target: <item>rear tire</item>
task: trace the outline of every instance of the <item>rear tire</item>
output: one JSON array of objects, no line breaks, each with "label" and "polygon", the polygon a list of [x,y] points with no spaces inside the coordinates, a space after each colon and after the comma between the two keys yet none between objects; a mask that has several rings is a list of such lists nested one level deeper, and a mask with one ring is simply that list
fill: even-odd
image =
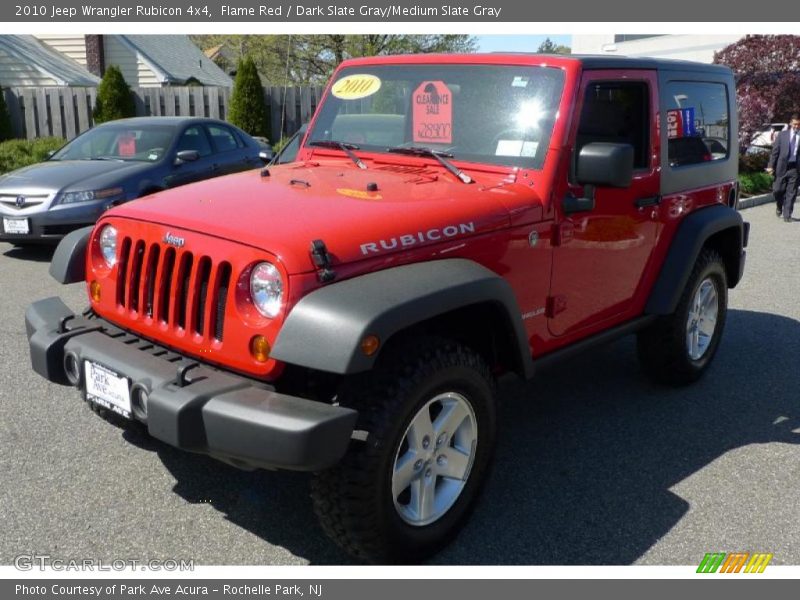
[{"label": "rear tire", "polygon": [[674,313],[663,317],[638,334],[637,346],[639,358],[645,373],[656,382],[677,386],[686,385],[699,379],[705,372],[713,360],[723,332],[727,313],[727,279],[723,259],[714,249],[705,248],[699,256]]},{"label": "rear tire", "polygon": [[340,397],[340,403],[359,410],[357,429],[369,432],[365,441],[353,440],[346,455],[336,467],[316,474],[312,481],[312,497],[315,511],[326,534],[350,554],[363,560],[379,563],[418,562],[439,550],[454,537],[474,506],[489,467],[495,440],[495,393],[494,380],[485,362],[469,348],[452,342],[429,338],[405,347],[361,379],[352,383]]}]

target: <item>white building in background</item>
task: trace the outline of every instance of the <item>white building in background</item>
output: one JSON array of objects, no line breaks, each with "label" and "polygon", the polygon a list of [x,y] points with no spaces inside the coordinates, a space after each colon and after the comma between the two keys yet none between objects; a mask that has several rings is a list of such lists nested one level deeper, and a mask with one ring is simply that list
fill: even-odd
[{"label": "white building in background", "polygon": [[708,63],[712,62],[714,53],[744,37],[737,34],[729,35],[690,34],[646,35],[599,34],[595,35],[572,35],[572,54],[603,54],[636,57],[670,58]]}]

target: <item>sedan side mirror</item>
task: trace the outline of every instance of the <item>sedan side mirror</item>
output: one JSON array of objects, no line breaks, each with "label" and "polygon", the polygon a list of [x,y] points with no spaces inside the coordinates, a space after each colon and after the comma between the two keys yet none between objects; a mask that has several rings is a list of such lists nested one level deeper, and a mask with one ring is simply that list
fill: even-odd
[{"label": "sedan side mirror", "polygon": [[199,152],[196,150],[184,150],[178,152],[175,159],[174,164],[177,166],[189,162],[194,162],[200,158]]},{"label": "sedan side mirror", "polygon": [[265,163],[269,163],[272,159],[274,157],[275,153],[270,149],[271,150],[261,150],[259,153],[259,158]]}]

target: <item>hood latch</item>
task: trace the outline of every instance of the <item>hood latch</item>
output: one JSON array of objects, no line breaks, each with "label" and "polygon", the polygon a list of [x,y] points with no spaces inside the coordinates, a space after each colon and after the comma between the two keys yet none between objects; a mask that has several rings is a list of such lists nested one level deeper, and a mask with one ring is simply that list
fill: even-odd
[{"label": "hood latch", "polygon": [[336,273],[331,268],[331,257],[323,240],[312,240],[310,252],[314,265],[318,268],[317,275],[320,282],[325,283],[332,281],[336,277]]}]

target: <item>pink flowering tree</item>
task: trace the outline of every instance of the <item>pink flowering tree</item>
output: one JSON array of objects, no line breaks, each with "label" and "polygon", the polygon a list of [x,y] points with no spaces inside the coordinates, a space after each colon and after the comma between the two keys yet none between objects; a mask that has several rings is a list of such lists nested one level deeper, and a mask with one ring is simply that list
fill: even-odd
[{"label": "pink flowering tree", "polygon": [[788,35],[749,35],[716,53],[713,63],[726,65],[732,69],[736,78],[737,100],[739,111],[739,143],[742,150],[746,148],[752,138],[767,122],[787,122],[792,112],[800,112],[800,36]]}]

